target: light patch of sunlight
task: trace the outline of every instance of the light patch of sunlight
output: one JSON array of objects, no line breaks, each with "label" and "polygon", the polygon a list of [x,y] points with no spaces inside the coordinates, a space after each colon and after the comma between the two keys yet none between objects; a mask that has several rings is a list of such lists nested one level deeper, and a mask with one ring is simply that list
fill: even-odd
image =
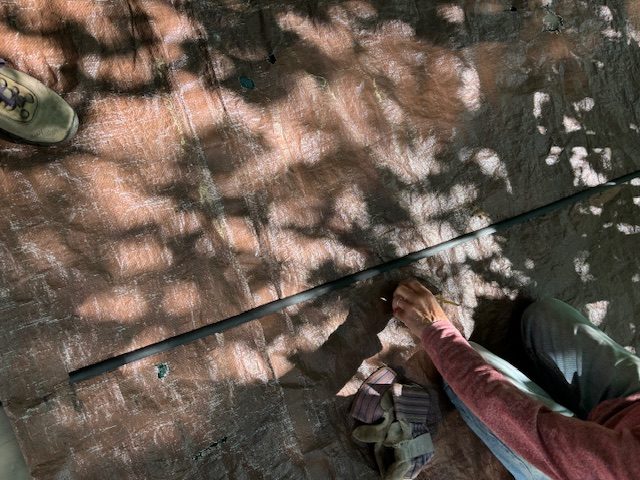
[{"label": "light patch of sunlight", "polygon": [[528,276],[523,272],[514,269],[512,261],[505,257],[495,257],[489,263],[489,270],[502,276],[505,278],[510,278],[517,281],[521,285],[526,285],[531,283],[531,277]]},{"label": "light patch of sunlight", "polygon": [[525,268],[530,270],[534,268],[535,268],[535,263],[532,259],[528,258],[527,258],[524,263]]},{"label": "light patch of sunlight", "polygon": [[633,197],[633,202],[636,206],[640,206],[640,196],[635,196],[637,197]]},{"label": "light patch of sunlight", "polygon": [[476,69],[472,67],[463,67],[460,72],[461,85],[458,90],[458,94],[465,106],[470,111],[477,111],[481,105],[481,100],[480,81],[478,73]]},{"label": "light patch of sunlight", "polygon": [[199,308],[201,303],[200,295],[198,287],[196,283],[192,281],[181,281],[165,286],[163,290],[162,307],[167,314],[177,317],[187,315],[193,312]]},{"label": "light patch of sunlight", "polygon": [[590,255],[588,251],[580,251],[574,259],[574,265],[576,273],[580,276],[581,280],[585,283],[594,280],[593,274],[590,274],[590,264],[586,261],[589,256]]},{"label": "light patch of sunlight", "polygon": [[613,15],[610,8],[605,5],[603,5],[598,7],[598,16],[603,20],[607,22],[609,22],[613,21]]},{"label": "light patch of sunlight", "polygon": [[237,366],[236,373],[238,373],[238,380],[244,380],[245,383],[251,383],[256,381],[260,381],[265,384],[271,379],[270,370],[267,357],[263,354],[262,350],[243,342],[235,342],[233,346],[233,354],[236,358],[235,365]]},{"label": "light patch of sunlight", "polygon": [[[363,382],[362,378],[356,374],[352,378],[348,380],[345,384],[336,394],[337,397],[349,397],[355,394]],[[365,373],[361,376],[366,379],[373,371],[369,365],[364,362],[361,366],[367,366],[372,370],[369,374]]]},{"label": "light patch of sunlight", "polygon": [[493,177],[499,178],[505,180],[506,189],[508,193],[512,193],[512,187],[508,177],[507,169],[505,163],[501,161],[498,155],[494,150],[487,148],[482,148],[475,154],[474,159],[479,166],[483,174]]},{"label": "light patch of sunlight", "polygon": [[336,228],[343,229],[345,225],[351,226],[356,225],[363,229],[367,228],[371,223],[367,205],[363,192],[359,189],[357,185],[352,185],[352,187],[341,191],[335,200],[335,214],[341,221],[337,222]]},{"label": "light patch of sunlight", "polygon": [[453,4],[447,4],[438,6],[437,11],[438,16],[451,23],[460,24],[464,22],[465,18],[465,14],[463,9],[461,6]]},{"label": "light patch of sunlight", "polygon": [[629,128],[637,133],[640,133],[640,129],[637,124],[632,123],[630,125],[629,123]]},{"label": "light patch of sunlight", "polygon": [[101,59],[99,53],[85,53],[81,58],[79,64],[84,72],[86,76],[94,80],[97,78],[98,72],[101,65]]},{"label": "light patch of sunlight", "polygon": [[602,213],[604,208],[595,206],[591,205],[593,206],[589,206],[589,210],[592,214],[596,216],[600,216]]},{"label": "light patch of sunlight", "polygon": [[573,105],[574,109],[578,112],[582,111],[583,112],[588,112],[592,110],[595,105],[595,101],[590,97],[586,97],[584,98],[578,102],[573,103]]},{"label": "light patch of sunlight", "polygon": [[489,264],[489,271],[499,274],[505,278],[512,278],[516,272],[513,269],[513,264],[508,258],[501,256],[496,257],[492,258]]},{"label": "light patch of sunlight", "polygon": [[616,226],[617,230],[626,235],[631,235],[640,233],[640,226],[628,224],[626,223],[618,223]]},{"label": "light patch of sunlight", "polygon": [[344,7],[350,14],[362,19],[373,19],[377,16],[377,11],[375,7],[366,1],[354,1],[350,2],[344,2]]},{"label": "light patch of sunlight", "polygon": [[633,41],[637,43],[636,44],[640,45],[640,33],[630,21],[627,21],[626,25],[627,39],[627,44],[630,44],[632,40]]},{"label": "light patch of sunlight", "polygon": [[599,154],[601,158],[603,168],[608,169],[608,170],[612,168],[612,150],[608,146],[604,148],[593,148],[593,152]]},{"label": "light patch of sunlight", "polygon": [[[404,353],[399,361],[403,361],[412,356],[415,351],[416,342],[407,329],[403,327],[399,321],[392,318],[381,332],[377,334],[380,341],[381,349],[375,356],[382,355],[388,352],[390,347],[402,346]],[[366,359],[362,361],[358,368],[356,373],[350,378],[336,394],[338,397],[348,397],[356,393],[365,379],[379,368],[379,364],[374,359]]]},{"label": "light patch of sunlight", "polygon": [[640,283],[640,274],[637,273],[633,275],[631,279],[633,283]]},{"label": "light patch of sunlight", "polygon": [[491,223],[491,219],[487,212],[479,208],[475,208],[471,211],[472,215],[469,220],[469,228],[475,230],[486,227],[487,225]]},{"label": "light patch of sunlight", "polygon": [[281,378],[293,370],[295,366],[290,356],[292,348],[291,345],[291,336],[294,332],[291,330],[286,334],[281,334],[271,340],[267,348],[269,357],[273,371],[274,376],[277,378]]},{"label": "light patch of sunlight", "polygon": [[113,257],[108,260],[110,272],[126,277],[164,270],[174,263],[173,253],[167,246],[162,244],[155,236],[145,235],[146,236],[128,239],[121,241],[113,247]]},{"label": "light patch of sunlight", "polygon": [[[317,50],[324,55],[335,60],[346,57],[352,54],[353,34],[350,30],[341,25],[337,25],[327,22],[316,22],[311,18],[291,11],[278,14],[276,20],[281,30],[292,32],[306,42],[313,45],[313,48]],[[339,11],[342,7],[336,6],[329,9],[337,13],[334,14],[339,18],[343,16]]]},{"label": "light patch of sunlight", "polygon": [[[346,302],[339,302],[331,307],[331,321],[315,322],[310,321],[302,323],[296,327],[296,338],[305,339],[304,346],[299,346],[297,350],[307,352],[313,352],[322,346],[333,332],[339,328],[348,316],[350,311]],[[303,314],[305,310],[303,305],[299,304],[295,304],[287,308],[288,314],[292,316]],[[338,299],[343,298],[339,294]]]},{"label": "light patch of sunlight", "polygon": [[[598,7],[598,16],[605,22],[610,24],[613,20],[613,14],[611,10],[608,6],[604,5]],[[610,26],[601,31],[602,35],[611,40],[618,40],[622,38],[622,32],[615,30]]]},{"label": "light patch of sunlight", "polygon": [[[475,245],[472,242],[463,244],[462,248],[455,248],[446,252],[449,257],[448,261],[462,266],[466,266],[466,262],[470,259],[476,261],[481,261],[502,255],[502,247],[494,235],[482,237],[480,245]],[[479,225],[478,228],[485,227],[489,223],[485,220],[483,224]],[[490,217],[484,217],[488,219]]]},{"label": "light patch of sunlight", "polygon": [[201,212],[195,211],[174,211],[172,212],[167,212],[165,219],[160,225],[160,230],[163,236],[184,236],[194,234],[202,230],[204,222],[204,216]]},{"label": "light patch of sunlight", "polygon": [[582,129],[582,127],[579,122],[575,118],[564,115],[563,118],[563,125],[567,134],[575,131],[578,131]]},{"label": "light patch of sunlight", "polygon": [[361,363],[356,372],[337,393],[336,395],[340,397],[348,397],[353,395],[357,392],[364,380],[376,371],[380,366],[374,362],[369,362],[365,360]]},{"label": "light patch of sunlight", "polygon": [[450,188],[446,195],[438,196],[439,201],[450,209],[454,209],[460,208],[470,201],[475,201],[478,197],[478,188],[472,184],[457,184]]},{"label": "light patch of sunlight", "polygon": [[415,342],[408,329],[402,327],[399,321],[395,320],[391,320],[387,324],[384,329],[377,334],[377,335],[380,340],[381,345],[395,345],[402,346],[408,349],[414,346]]},{"label": "light patch of sunlight", "polygon": [[562,147],[558,146],[552,146],[550,149],[549,154],[546,158],[545,161],[547,165],[554,165],[558,163],[560,154],[562,153],[563,149]]},{"label": "light patch of sunlight", "polygon": [[602,35],[607,38],[611,40],[618,40],[622,38],[622,32],[618,31],[615,30],[611,28],[608,28],[601,31]]},{"label": "light patch of sunlight", "polygon": [[631,185],[636,186],[640,186],[640,178],[633,178],[630,182]]},{"label": "light patch of sunlight", "polygon": [[391,97],[388,92],[381,88],[374,77],[373,82],[374,91],[381,108],[384,110],[385,114],[393,124],[401,125],[405,118],[405,113],[403,109],[396,99]]},{"label": "light patch of sunlight", "polygon": [[574,173],[574,186],[584,185],[589,186],[595,186],[605,182],[606,178],[603,174],[596,172],[587,160],[588,154],[585,147],[573,147],[570,159],[570,163]]},{"label": "light patch of sunlight", "polygon": [[394,153],[390,156],[386,145],[380,145],[379,152],[376,152],[376,159],[378,159],[396,175],[401,179],[406,182],[424,181],[426,177],[432,174],[437,174],[443,169],[435,158],[439,148],[437,137],[433,135],[418,141],[413,148],[407,148],[399,147],[397,141]]},{"label": "light patch of sunlight", "polygon": [[610,302],[606,300],[603,300],[591,303],[585,305],[587,316],[590,322],[597,326],[601,325],[606,316]]},{"label": "light patch of sunlight", "polygon": [[536,119],[540,119],[542,115],[542,109],[545,103],[549,102],[550,98],[549,94],[539,91],[534,93],[533,100],[533,114]]},{"label": "light patch of sunlight", "polygon": [[76,314],[82,317],[100,321],[111,321],[130,322],[139,319],[148,313],[149,307],[143,295],[137,288],[129,289],[125,287],[118,287],[110,291],[98,293],[90,296],[76,309]]}]

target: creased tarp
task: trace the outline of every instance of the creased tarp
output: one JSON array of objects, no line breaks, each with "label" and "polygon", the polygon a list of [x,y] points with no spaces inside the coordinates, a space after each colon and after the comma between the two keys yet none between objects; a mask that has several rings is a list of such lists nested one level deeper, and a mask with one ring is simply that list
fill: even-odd
[{"label": "creased tarp", "polygon": [[[349,403],[361,381],[382,364],[389,364],[421,384],[432,380],[433,368],[405,330],[389,318],[387,298],[398,278],[413,273],[437,282],[451,302],[445,305],[451,317],[466,331],[475,325],[475,338],[506,351],[505,342],[516,293],[552,295],[570,302],[621,344],[633,351],[638,347],[637,327],[640,296],[635,286],[640,279],[638,207],[639,186],[629,186],[510,231],[502,237],[489,237],[443,253],[412,269],[301,305],[232,331],[129,365],[113,373],[73,386],[60,386],[54,394],[27,405],[12,402],[7,406],[36,478],[170,478],[292,478],[376,478],[370,459],[350,441]],[[445,400],[446,418],[436,438],[436,455],[421,479],[507,478],[504,471]],[[168,366],[168,375],[158,379],[159,364]],[[561,238],[551,249],[548,238]]]},{"label": "creased tarp", "polygon": [[[332,302],[306,306],[220,336],[179,349],[161,358],[146,360],[72,388],[65,387],[50,398],[22,410],[22,417],[15,419],[20,438],[42,438],[47,431],[47,449],[40,444],[27,447],[35,478],[152,478],[234,479],[251,478],[280,479],[377,478],[372,462],[350,440],[349,406],[351,385],[343,388],[368,356],[377,354],[382,342],[384,351],[359,369],[366,372],[381,361],[404,362],[413,348],[407,332],[392,325],[383,331],[381,342],[376,335],[386,322],[372,301],[359,289],[347,298],[331,297]],[[496,478],[499,467],[479,441],[464,427],[458,415],[449,407],[441,430],[446,436],[438,441],[441,449],[430,470],[438,478],[466,479],[470,470],[478,473],[478,478]],[[168,367],[168,375],[159,380],[156,365],[162,360]],[[367,338],[366,344],[355,344],[357,336]],[[417,379],[425,381],[424,373],[418,372]],[[289,317],[291,329],[285,327]]]},{"label": "creased tarp", "polygon": [[[530,209],[638,167],[638,10],[636,2],[579,3],[562,1],[552,6],[565,22],[560,33],[543,32],[550,13],[535,2],[317,2],[17,1],[2,1],[1,55],[63,94],[79,113],[82,127],[72,145],[46,149],[3,143],[0,177],[0,291],[1,299],[0,398],[18,412],[64,392],[68,371],[238,313],[252,307]],[[498,297],[505,272],[487,263],[449,258],[432,273],[449,283],[458,271],[497,279],[491,294]],[[470,320],[488,286],[476,291],[472,278],[465,277],[465,314]],[[240,76],[252,79],[255,89],[242,88]],[[543,241],[556,246],[564,229]],[[520,245],[509,242],[510,255],[518,255]],[[589,259],[573,259],[583,272]]]},{"label": "creased tarp", "polygon": [[[529,209],[637,167],[637,67],[639,63],[634,4],[586,5],[568,2],[554,6],[566,24],[561,34],[543,32],[546,11],[532,3],[511,11],[499,3],[467,4],[419,2],[337,3],[107,2],[55,1],[40,9],[37,2],[5,2],[1,54],[63,93],[79,112],[83,124],[73,145],[47,150],[4,144],[2,179],[2,272],[6,293],[7,330],[14,331],[13,345],[40,357],[39,393],[44,394],[70,370],[234,314],[263,303]],[[62,362],[47,361],[35,337],[46,327]],[[21,383],[4,384],[5,396],[31,396],[34,389]],[[256,89],[243,90],[238,79],[242,74],[253,79]],[[17,369],[18,355],[8,354],[7,369]],[[276,64],[267,62],[268,52],[275,54]]]}]

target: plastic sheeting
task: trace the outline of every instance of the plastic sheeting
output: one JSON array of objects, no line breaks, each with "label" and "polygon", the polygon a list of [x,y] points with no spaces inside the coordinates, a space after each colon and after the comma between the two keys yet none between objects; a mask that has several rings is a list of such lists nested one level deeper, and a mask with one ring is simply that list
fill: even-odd
[{"label": "plastic sheeting", "polygon": [[[344,413],[355,381],[381,361],[402,364],[412,351],[407,334],[390,326],[380,298],[393,282],[369,284],[126,367],[73,388],[66,383],[69,371],[236,314],[253,307],[531,209],[639,168],[638,77],[640,13],[635,2],[558,2],[545,9],[539,2],[395,2],[29,1],[4,1],[0,55],[63,94],[79,113],[82,126],[72,144],[48,149],[2,143],[0,222],[0,393],[35,478],[371,478],[373,471],[350,442]],[[519,292],[556,295],[583,309],[625,346],[636,347],[638,264],[632,253],[638,242],[637,186],[628,186],[595,204],[583,205],[543,221],[442,254],[419,267],[459,305],[453,312],[464,330],[496,340],[503,330],[482,322]],[[498,478],[502,471],[452,411],[429,478]],[[406,368],[420,376],[416,358]]]}]

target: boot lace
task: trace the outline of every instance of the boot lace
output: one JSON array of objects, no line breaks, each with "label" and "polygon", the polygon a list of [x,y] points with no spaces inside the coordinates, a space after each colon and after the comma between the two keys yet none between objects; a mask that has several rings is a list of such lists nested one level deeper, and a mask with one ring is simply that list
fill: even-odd
[{"label": "boot lace", "polygon": [[[33,103],[34,99],[32,94],[28,93],[23,96],[17,86],[8,87],[8,83],[4,78],[0,77],[0,103],[4,103],[7,110],[13,110],[19,107],[21,118],[26,119],[31,115],[25,107],[25,103]],[[6,61],[0,58],[0,68],[6,65]],[[6,90],[12,93],[9,96],[5,95]]]}]

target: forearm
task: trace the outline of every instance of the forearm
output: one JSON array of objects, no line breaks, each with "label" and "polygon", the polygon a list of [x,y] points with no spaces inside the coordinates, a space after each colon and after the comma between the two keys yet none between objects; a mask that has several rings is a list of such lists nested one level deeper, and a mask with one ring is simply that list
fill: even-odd
[{"label": "forearm", "polygon": [[517,389],[500,373],[484,361],[481,357],[449,322],[438,322],[424,329],[422,337],[423,344],[440,373],[462,401],[496,436],[517,453],[553,478],[571,479],[640,478],[640,473],[629,458],[631,448],[634,455],[640,454],[638,439],[628,431],[617,432],[592,422],[587,422],[557,414]]}]

